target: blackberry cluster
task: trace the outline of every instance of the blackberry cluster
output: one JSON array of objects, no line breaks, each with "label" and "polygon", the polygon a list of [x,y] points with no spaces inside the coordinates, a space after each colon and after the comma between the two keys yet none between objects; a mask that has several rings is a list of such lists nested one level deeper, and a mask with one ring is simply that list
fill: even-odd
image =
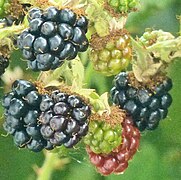
[{"label": "blackberry cluster", "polygon": [[63,64],[64,60],[71,60],[76,57],[78,52],[83,52],[87,50],[89,44],[87,39],[85,35],[87,31],[88,21],[86,17],[82,15],[78,15],[74,12],[68,8],[59,10],[55,7],[50,7],[44,11],[38,8],[34,8],[29,11],[29,28],[22,32],[22,33],[18,38],[18,43],[17,41],[18,46],[22,51],[23,57],[28,60],[28,67],[35,71],[41,70],[42,71],[52,70],[57,68]]},{"label": "blackberry cluster", "polygon": [[[129,35],[125,34],[119,34],[115,36],[115,34],[111,34],[107,36],[102,38],[94,36],[92,37],[91,42],[92,47],[89,55],[92,62],[95,70],[103,74],[103,75],[110,76],[117,74],[127,68],[131,60],[132,56],[132,50]],[[103,43],[100,47],[96,47],[101,43]]]},{"label": "blackberry cluster", "polygon": [[132,119],[129,117],[127,117],[122,123],[122,142],[120,146],[108,154],[97,154],[92,151],[91,150],[88,146],[87,148],[87,152],[89,156],[91,162],[96,168],[99,173],[105,176],[112,174],[110,173],[118,174],[123,173],[128,166],[128,161],[134,157],[132,156],[136,153],[139,146],[140,135],[139,130],[135,127],[133,125]]},{"label": "blackberry cluster", "polygon": [[87,134],[88,130],[88,116],[89,118],[91,112],[89,106],[83,102],[83,100],[79,97],[75,95],[69,95],[58,90],[54,90],[56,91],[53,91],[51,97],[46,95],[45,96],[41,102],[40,107],[41,112],[40,121],[42,126],[41,129],[41,133],[44,139],[45,139],[49,142],[54,146],[59,146],[64,145],[65,147],[70,148],[77,144],[81,139],[81,138]]},{"label": "blackberry cluster", "polygon": [[38,92],[36,88],[31,82],[23,80],[16,80],[12,85],[12,91],[6,94],[3,99],[2,101],[2,105],[5,109],[5,114],[4,112],[5,120],[3,126],[5,130],[9,134],[13,135],[14,142],[17,147],[21,148],[25,148],[25,147],[32,151],[37,152],[41,151],[44,147],[45,148],[49,149],[50,147],[47,141],[43,139],[43,138],[40,132],[40,126],[38,122],[38,118],[41,112],[39,108],[42,98],[42,97]]},{"label": "blackberry cluster", "polygon": [[90,147],[91,151],[92,151],[97,154],[100,153],[110,153],[110,152],[121,144],[121,140],[122,140],[121,136],[122,130],[120,126],[116,126],[112,127],[107,123],[102,121],[90,121],[89,126],[89,131],[87,135],[86,135],[84,139],[84,143]]},{"label": "blackberry cluster", "polygon": [[[136,78],[130,74],[132,73],[127,73],[123,72],[116,76],[115,81],[115,85],[111,90],[111,96],[114,103],[118,105],[122,108],[126,110],[132,117],[135,124],[139,129],[141,131],[145,130],[145,129],[149,130],[153,130],[158,126],[161,119],[163,119],[167,117],[168,109],[172,102],[172,98],[168,91],[170,91],[172,87],[172,81],[170,78],[166,77],[163,78],[162,81],[155,85],[151,88],[142,84],[140,84],[140,86],[136,87],[133,86],[130,79],[131,75],[134,79]],[[139,84],[139,82],[134,83]]]},{"label": "blackberry cluster", "polygon": [[2,55],[0,55],[0,77],[3,73],[4,75],[5,70],[9,65],[9,59],[5,57]]}]

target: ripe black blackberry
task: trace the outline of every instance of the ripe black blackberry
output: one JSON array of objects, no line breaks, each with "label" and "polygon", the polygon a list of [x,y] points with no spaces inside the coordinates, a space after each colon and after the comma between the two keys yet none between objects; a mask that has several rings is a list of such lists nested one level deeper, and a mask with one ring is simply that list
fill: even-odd
[{"label": "ripe black blackberry", "polygon": [[46,71],[51,69],[55,69],[62,65],[65,60],[71,60],[76,57],[78,52],[83,52],[87,50],[88,46],[88,41],[85,35],[87,31],[88,21],[86,17],[82,15],[77,14],[68,8],[59,10],[55,7],[50,7],[44,11],[38,8],[34,8],[29,11],[29,28],[24,31],[18,38],[18,46],[22,51],[24,58],[28,60],[28,67],[35,71],[41,70],[42,71]]},{"label": "ripe black blackberry", "polygon": [[123,72],[121,73],[115,77],[115,82],[114,80],[115,85],[111,90],[111,96],[114,103],[118,105],[124,109],[131,115],[136,126],[142,131],[146,128],[148,130],[154,130],[158,125],[161,119],[165,119],[167,117],[168,109],[172,102],[172,98],[168,91],[170,91],[172,87],[172,83],[171,79],[167,77],[161,76],[157,80],[155,79],[151,81],[154,82],[146,85],[145,85],[138,82],[134,76],[133,73],[127,73]]},{"label": "ripe black blackberry", "polygon": [[58,90],[54,90],[56,91],[53,91],[51,97],[47,96],[45,96],[41,102],[40,106],[40,110],[42,111],[40,118],[41,128],[41,133],[44,139],[45,139],[55,146],[59,146],[63,145],[68,148],[70,148],[77,144],[81,139],[81,138],[87,134],[88,130],[88,119],[91,113],[90,108],[81,98],[75,95],[69,95]]},{"label": "ripe black blackberry", "polygon": [[9,65],[9,59],[2,55],[0,55],[0,77],[3,73],[4,75],[5,70]]},{"label": "ripe black blackberry", "polygon": [[38,122],[38,119],[41,112],[39,107],[42,99],[42,95],[39,94],[36,87],[30,82],[25,80],[16,80],[12,85],[12,91],[6,94],[3,99],[2,101],[2,105],[5,109],[5,113],[4,114],[5,120],[3,126],[5,130],[7,133],[12,135],[14,140],[15,145],[19,147],[20,148],[24,148],[26,147],[32,151],[36,152],[40,151],[44,148],[52,149],[48,146],[49,143],[44,139],[43,138],[40,132],[40,126]]}]

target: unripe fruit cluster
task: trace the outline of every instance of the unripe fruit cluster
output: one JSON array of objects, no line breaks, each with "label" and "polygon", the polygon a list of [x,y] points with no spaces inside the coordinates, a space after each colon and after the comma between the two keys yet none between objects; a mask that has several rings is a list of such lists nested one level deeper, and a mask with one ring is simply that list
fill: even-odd
[{"label": "unripe fruit cluster", "polygon": [[114,34],[102,38],[94,36],[92,38],[91,44],[92,48],[90,52],[90,60],[92,61],[94,69],[99,72],[107,76],[111,76],[117,74],[121,71],[127,68],[131,60],[132,56],[132,52],[129,35],[123,33],[123,34],[120,35]]},{"label": "unripe fruit cluster", "polygon": [[96,168],[98,172],[105,176],[108,175],[113,174],[111,173],[118,174],[123,173],[128,166],[128,162],[133,156],[136,152],[139,146],[140,134],[137,128],[133,126],[133,123],[131,118],[130,117],[126,117],[124,121],[122,123],[122,141],[119,147],[118,147],[114,150],[108,154],[103,154],[105,153],[99,154],[97,154],[92,151],[91,150],[88,145],[87,150],[87,152],[89,156],[91,162]]}]

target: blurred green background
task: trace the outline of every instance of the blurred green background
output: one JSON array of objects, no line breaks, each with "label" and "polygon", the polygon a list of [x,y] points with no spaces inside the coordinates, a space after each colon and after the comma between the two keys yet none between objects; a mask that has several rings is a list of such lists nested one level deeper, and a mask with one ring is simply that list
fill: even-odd
[{"label": "blurred green background", "polygon": [[[138,152],[130,163],[128,168],[124,174],[116,176],[115,174],[107,177],[103,177],[98,174],[88,161],[86,154],[82,153],[82,150],[78,149],[76,156],[70,156],[70,163],[66,165],[60,170],[55,170],[52,177],[53,180],[85,180],[83,179],[90,180],[135,180],[181,180],[181,174],[181,109],[181,59],[177,59],[170,67],[169,74],[173,81],[173,88],[171,92],[173,99],[173,103],[169,112],[168,118],[161,122],[159,128],[153,132],[146,132],[142,134],[140,147]],[[140,12],[130,14],[127,24],[127,29],[134,35],[140,36],[144,31],[146,27],[150,27],[156,29],[163,29],[164,31],[168,31],[178,36],[179,26],[179,22],[175,16],[181,14],[181,0],[164,0],[160,1],[156,0],[141,0],[141,8]],[[43,153],[33,153],[26,150],[20,150],[13,145],[11,136],[6,137],[0,136],[0,180],[32,180],[37,178],[33,167],[43,165],[44,157]],[[92,87],[96,88],[99,93],[110,90],[111,84],[111,78],[107,79],[93,72],[92,78],[96,76],[96,80],[92,81]],[[22,68],[26,69],[26,63],[20,60],[18,52],[11,57],[12,62],[11,67],[12,68],[20,63]],[[2,128],[2,123],[3,119],[1,117],[0,124],[0,134],[4,134],[5,133]],[[25,79],[31,78],[31,71],[26,71],[26,75]],[[3,88],[0,91],[0,96],[3,96]],[[0,113],[2,116],[2,110],[0,106]]]}]

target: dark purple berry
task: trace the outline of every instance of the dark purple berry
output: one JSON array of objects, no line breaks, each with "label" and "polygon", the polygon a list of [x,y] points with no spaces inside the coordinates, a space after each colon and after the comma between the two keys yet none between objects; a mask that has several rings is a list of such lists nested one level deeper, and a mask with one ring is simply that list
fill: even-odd
[{"label": "dark purple berry", "polygon": [[8,117],[7,115],[6,122],[8,125],[9,126],[12,128],[16,129],[16,130],[21,128],[22,124],[22,120],[16,118],[10,115]]},{"label": "dark purple berry", "polygon": [[60,25],[59,23],[58,30],[59,28],[59,33],[64,40],[68,40],[72,38],[74,33],[74,32],[71,26],[65,23],[61,23]]},{"label": "dark purple berry", "polygon": [[48,43],[46,39],[42,37],[39,37],[35,39],[33,47],[36,52],[39,53],[44,53],[48,52],[48,47],[49,49],[48,44]]},{"label": "dark purple berry", "polygon": [[22,79],[18,80],[17,80],[13,82],[12,87],[12,91],[14,92],[19,96],[25,96],[30,92],[36,90],[35,86],[30,82],[25,80],[20,80]]},{"label": "dark purple berry", "polygon": [[54,52],[58,52],[62,50],[63,50],[64,46],[64,41],[58,34],[54,36],[50,38],[49,37],[48,43],[49,41],[50,50]]},{"label": "dark purple berry", "polygon": [[166,93],[168,94],[163,95],[161,98],[161,104],[162,108],[166,108],[165,109],[169,107],[170,106],[172,102],[172,98],[170,94]]},{"label": "dark purple berry", "polygon": [[50,141],[51,142],[53,143],[51,144],[55,143],[54,144],[59,146],[68,141],[69,137],[62,132],[55,132],[54,137],[54,142],[51,141],[51,138]]},{"label": "dark purple berry", "polygon": [[71,25],[74,25],[76,21],[77,16],[76,15],[72,10],[68,9],[62,9],[61,11],[60,9],[59,22],[62,23],[67,23]]},{"label": "dark purple berry", "polygon": [[14,135],[14,141],[15,145],[16,145],[21,148],[25,146],[28,142],[30,139],[28,135],[25,131],[16,131]]},{"label": "dark purple berry", "polygon": [[80,16],[82,17],[79,17],[76,23],[76,26],[80,27],[85,31],[83,32],[87,32],[88,21],[86,17],[84,16]]},{"label": "dark purple berry", "polygon": [[40,131],[40,127],[39,127],[35,125],[36,126],[28,126],[26,129],[27,134],[33,138],[34,139],[38,139],[36,140],[40,139],[41,136]]},{"label": "dark purple berry", "polygon": [[42,140],[38,140],[32,139],[30,143],[27,144],[27,148],[32,151],[35,152],[39,152],[44,149],[45,145],[45,142]]},{"label": "dark purple berry", "polygon": [[9,126],[6,121],[3,123],[3,127],[5,131],[9,134],[13,135],[16,131],[13,127]]},{"label": "dark purple berry", "polygon": [[23,49],[30,50],[32,50],[34,41],[35,41],[35,36],[29,33],[30,34],[27,34],[24,38],[22,42]]},{"label": "dark purple berry", "polygon": [[87,43],[87,39],[85,35],[85,33],[81,28],[77,27],[75,27],[73,31],[73,38],[72,39],[73,43],[75,43],[77,45],[86,45]]},{"label": "dark purple berry", "polygon": [[68,124],[67,122],[67,127],[65,131],[66,133],[70,135],[75,134],[80,130],[80,127],[76,120],[72,119],[69,119]]},{"label": "dark purple berry", "polygon": [[31,20],[29,24],[29,30],[31,33],[36,35],[36,34],[40,32],[41,27],[44,21],[42,21],[44,20],[40,18],[36,18],[32,20]]},{"label": "dark purple berry", "polygon": [[29,10],[28,14],[28,18],[31,23],[31,19],[32,20],[36,18],[41,18],[42,14],[42,11],[38,8],[33,8]]},{"label": "dark purple berry", "polygon": [[78,52],[77,51],[77,50],[72,43],[66,43],[63,50],[60,52],[59,57],[61,59],[65,59],[70,60],[75,58]]},{"label": "dark purple berry", "polygon": [[68,148],[71,148],[79,142],[80,140],[78,137],[74,136],[71,138],[70,138],[68,142],[64,143],[64,146]]},{"label": "dark purple berry", "polygon": [[37,110],[30,110],[23,119],[26,124],[29,125],[36,125],[40,114]]},{"label": "dark purple berry", "polygon": [[41,95],[36,91],[31,91],[30,94],[29,92],[25,98],[26,102],[30,105],[35,107],[40,104],[41,99]]},{"label": "dark purple berry", "polygon": [[50,126],[46,125],[42,125],[44,126],[41,126],[40,133],[41,131],[41,135],[45,138],[49,138],[52,137],[54,133]]},{"label": "dark purple berry", "polygon": [[35,59],[34,54],[34,52],[29,50],[23,49],[22,52],[22,54],[24,58],[29,60],[32,61]]},{"label": "dark purple berry", "polygon": [[139,89],[137,93],[138,95],[138,99],[141,105],[143,106],[147,106],[150,102],[150,92],[149,94],[148,90],[144,89],[140,89],[140,91]]},{"label": "dark purple berry", "polygon": [[56,103],[53,109],[54,113],[57,115],[67,115],[68,111],[69,113],[69,108],[67,104],[63,102],[59,102],[57,103]]},{"label": "dark purple berry", "polygon": [[126,102],[124,106],[124,109],[128,111],[127,112],[133,115],[134,116],[136,116],[138,114],[139,110],[139,108],[133,100],[130,100]]},{"label": "dark purple berry", "polygon": [[56,58],[52,55],[48,53],[43,53],[45,54],[38,54],[36,57],[37,62],[44,65],[50,64],[51,66],[51,64],[55,59]]},{"label": "dark purple berry", "polygon": [[50,128],[51,126],[52,130],[57,131],[63,131],[65,128],[67,124],[67,119],[63,116],[53,116],[50,121],[49,124],[50,122]]},{"label": "dark purple berry", "polygon": [[44,22],[41,27],[41,33],[44,35],[49,37],[55,35],[56,30],[56,26],[53,22],[49,21],[45,22]]},{"label": "dark purple berry", "polygon": [[15,94],[14,92],[10,92],[6,94],[2,99],[2,105],[4,108],[8,108],[10,105],[11,100],[14,98]]},{"label": "dark purple berry", "polygon": [[67,100],[67,101],[70,105],[72,108],[79,107],[83,106],[82,105],[82,100],[76,96],[74,95],[70,95]]},{"label": "dark purple berry", "polygon": [[21,100],[14,98],[13,98],[10,103],[10,107],[9,108],[8,113],[17,118],[19,118],[25,115],[27,111],[26,106],[26,104]]},{"label": "dark purple berry", "polygon": [[49,111],[43,112],[40,117],[40,120],[38,120],[42,123],[40,124],[45,124],[43,125],[49,124],[49,123],[53,116],[53,113],[50,109]]},{"label": "dark purple berry", "polygon": [[50,7],[46,9],[43,15],[44,16],[46,20],[57,21],[58,19],[59,14],[59,10],[55,7]]},{"label": "dark purple berry", "polygon": [[46,111],[50,109],[54,104],[51,98],[46,98],[45,100],[44,98],[40,104],[40,110],[42,111]]}]

